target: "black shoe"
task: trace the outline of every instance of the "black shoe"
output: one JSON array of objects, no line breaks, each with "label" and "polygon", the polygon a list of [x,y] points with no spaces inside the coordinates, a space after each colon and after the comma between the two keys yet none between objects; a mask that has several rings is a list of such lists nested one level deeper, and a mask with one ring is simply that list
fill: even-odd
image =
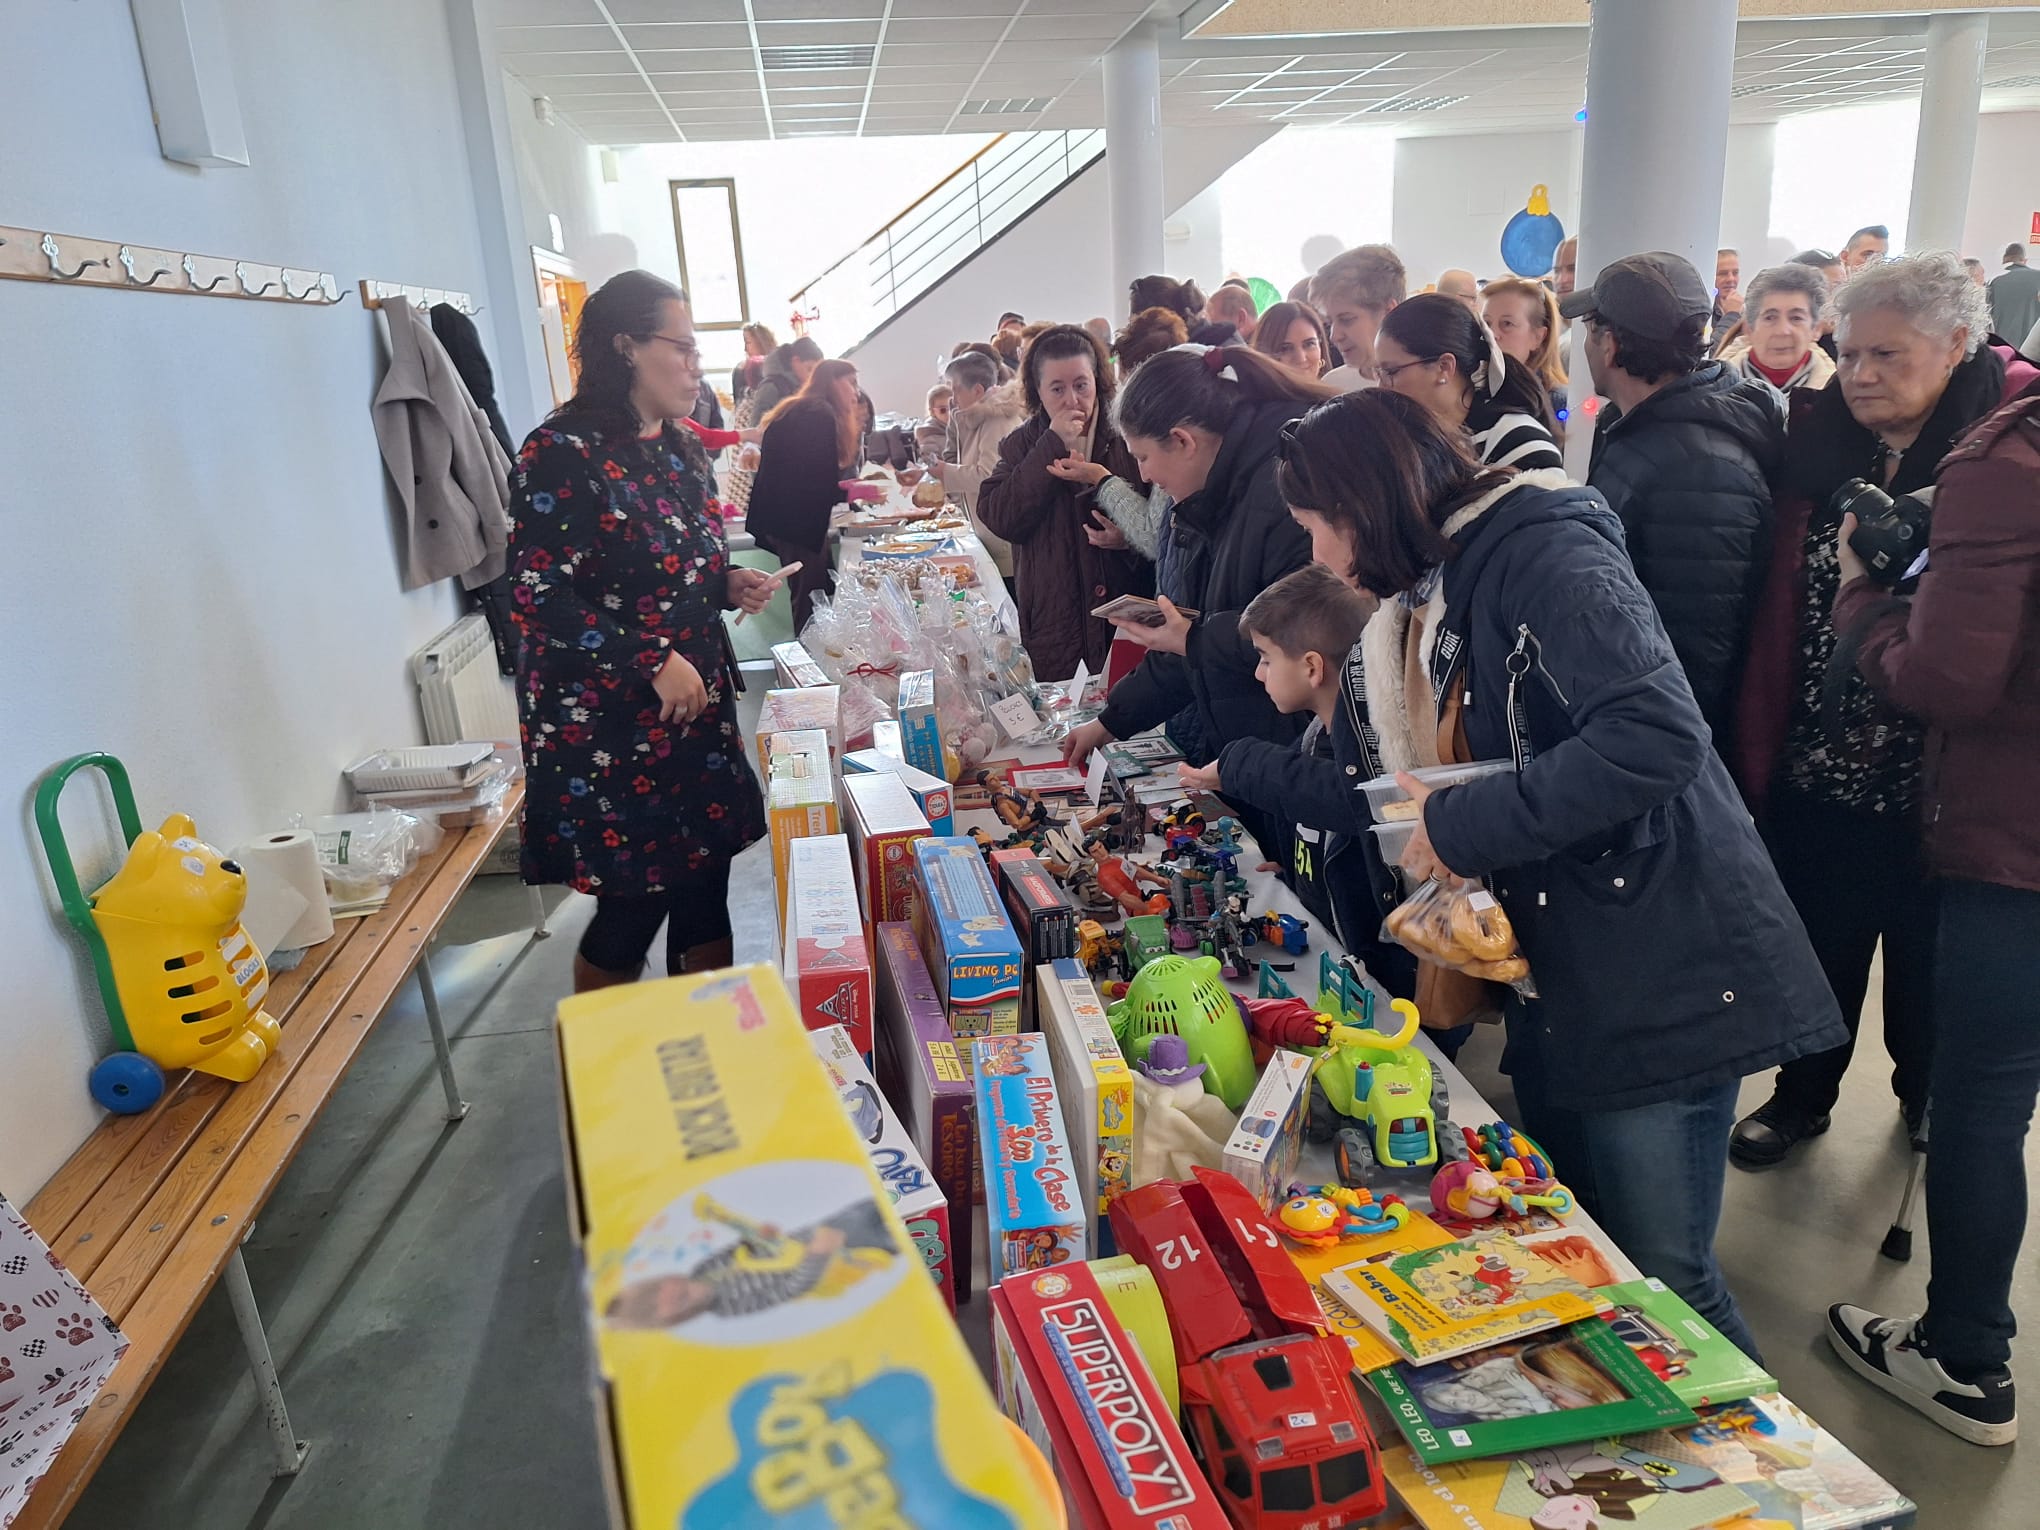
[{"label": "black shoe", "polygon": [[1955,1379],[1934,1356],[1915,1319],[1886,1318],[1863,1308],[1839,1303],[1828,1310],[1827,1336],[1836,1353],[1852,1370],[1964,1440],[1987,1446],[2010,1445],[2018,1436],[2014,1385],[2008,1368],[1997,1367],[1966,1382]]},{"label": "black shoe", "polygon": [[1828,1113],[1811,1113],[1775,1094],[1772,1098],[1738,1123],[1731,1137],[1730,1156],[1733,1162],[1744,1168],[1761,1168],[1774,1166],[1782,1161],[1801,1140],[1826,1133],[1832,1122]]}]

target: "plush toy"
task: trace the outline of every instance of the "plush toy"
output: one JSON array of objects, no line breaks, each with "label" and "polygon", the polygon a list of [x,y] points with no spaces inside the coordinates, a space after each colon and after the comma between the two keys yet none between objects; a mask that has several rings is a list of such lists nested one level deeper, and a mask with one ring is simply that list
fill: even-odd
[{"label": "plush toy", "polygon": [[1145,1060],[1136,1065],[1133,1078],[1135,1118],[1132,1186],[1136,1188],[1160,1180],[1190,1179],[1192,1168],[1199,1165],[1213,1169],[1222,1167],[1223,1147],[1235,1124],[1235,1118],[1218,1097],[1207,1092],[1202,1077],[1207,1065],[1189,1063],[1187,1047],[1179,1036],[1156,1036]]}]

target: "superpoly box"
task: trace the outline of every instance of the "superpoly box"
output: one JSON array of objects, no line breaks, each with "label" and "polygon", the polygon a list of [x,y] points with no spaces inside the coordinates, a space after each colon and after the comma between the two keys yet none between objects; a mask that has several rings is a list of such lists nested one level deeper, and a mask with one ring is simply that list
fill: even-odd
[{"label": "superpoly box", "polygon": [[639,1530],[778,1530],[832,1523],[851,1503],[914,1525],[998,1525],[1043,1530],[1053,1522],[942,1299],[931,1284],[774,971],[758,966],[609,988],[562,1001],[558,1027],[571,1223],[580,1249],[597,1365],[596,1416],[603,1440],[613,1524]]},{"label": "superpoly box", "polygon": [[1036,968],[1037,1014],[1045,1036],[1069,1142],[1079,1168],[1089,1172],[1090,1189],[1086,1204],[1090,1245],[1099,1255],[1113,1253],[1106,1214],[1112,1201],[1130,1187],[1132,1137],[1134,1113],[1132,1075],[1113,1036],[1105,1010],[1087,973],[1076,959],[1062,959]]},{"label": "superpoly box", "polygon": [[906,762],[927,773],[942,779],[948,778],[935,699],[934,671],[929,670],[903,672],[899,680],[897,711]]},{"label": "superpoly box", "polygon": [[916,933],[954,1034],[960,1038],[1016,1034],[1020,1028],[1020,998],[1024,970],[1021,948],[975,843],[967,838],[938,836],[913,842],[923,897],[914,914]]},{"label": "superpoly box", "polygon": [[781,934],[785,934],[789,879],[789,857],[792,843],[802,837],[839,833],[840,824],[826,737],[820,730],[775,734],[766,741],[767,757],[772,761],[764,777]]},{"label": "superpoly box", "polygon": [[771,651],[778,685],[783,688],[804,688],[830,685],[830,679],[799,641],[790,641],[772,646]]},{"label": "superpoly box", "polygon": [[920,890],[911,848],[914,840],[930,837],[931,829],[909,789],[890,773],[864,774],[845,774],[841,784],[844,823],[858,877],[861,904],[868,929],[880,921],[910,921]]},{"label": "superpoly box", "polygon": [[761,705],[756,735],[761,776],[769,777],[771,770],[771,736],[778,733],[820,730],[826,734],[831,761],[839,760],[843,752],[843,737],[840,718],[840,688],[834,685],[768,689]]},{"label": "superpoly box", "polygon": [[953,813],[954,805],[953,789],[947,781],[907,764],[899,755],[879,748],[851,751],[842,758],[843,773],[846,780],[853,774],[880,772],[888,772],[899,778],[912,792],[933,833],[942,836],[954,835]]},{"label": "superpoly box", "polygon": [[[914,1249],[926,1265],[953,1311],[956,1299],[949,1263],[952,1257],[951,1208],[901,1122],[882,1096],[868,1066],[841,1025],[810,1032],[812,1049],[829,1072],[854,1129],[867,1145],[868,1153],[897,1215],[903,1222]],[[966,1202],[956,1216],[968,1222],[973,1211]]]},{"label": "superpoly box", "polygon": [[1279,1048],[1272,1054],[1223,1151],[1222,1168],[1239,1180],[1271,1216],[1286,1197],[1301,1155],[1313,1058]]},{"label": "superpoly box", "polygon": [[1171,1408],[1087,1265],[1076,1263],[1065,1268],[1012,1276],[991,1291],[994,1352],[1000,1405],[1057,1466],[1072,1524],[1090,1530],[1228,1530],[1228,1518],[1191,1453]]},{"label": "superpoly box", "polygon": [[794,841],[790,862],[787,926],[783,944],[782,972],[804,1022],[811,1028],[844,1025],[860,1053],[869,1057],[873,1038],[872,978],[867,943],[845,836],[828,834]]},{"label": "superpoly box", "polygon": [[1076,1165],[1067,1142],[1044,1036],[1036,1034],[981,1037],[972,1046],[985,1195],[988,1269],[999,1276],[1081,1262],[1087,1255],[1089,1173]]},{"label": "superpoly box", "polygon": [[876,927],[874,958],[876,986],[875,1069],[882,1090],[897,1109],[915,1145],[953,1211],[950,1224],[950,1266],[957,1302],[968,1300],[972,1287],[972,1242],[982,1185],[975,1126],[975,1094],[964,1058],[950,1030],[936,988],[908,924],[883,922]]}]

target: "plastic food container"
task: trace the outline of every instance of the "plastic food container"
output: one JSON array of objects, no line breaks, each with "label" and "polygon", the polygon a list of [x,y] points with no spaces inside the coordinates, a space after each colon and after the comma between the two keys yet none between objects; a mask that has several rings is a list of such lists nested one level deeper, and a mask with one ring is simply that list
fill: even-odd
[{"label": "plastic food container", "polygon": [[[1412,822],[1415,816],[1407,806],[1399,811],[1392,805],[1411,801],[1392,773],[1362,783],[1361,788],[1367,798],[1371,814],[1377,824]],[[1513,770],[1513,764],[1505,759],[1422,768],[1408,773],[1419,781],[1434,788],[1458,784],[1488,776]]]},{"label": "plastic food container", "polygon": [[496,752],[496,745],[484,740],[440,745],[427,745],[377,751],[345,768],[345,774],[356,792],[365,795],[401,792],[458,790],[470,784],[474,770]]},{"label": "plastic food container", "polygon": [[1392,868],[1399,867],[1402,854],[1415,833],[1418,819],[1371,824],[1369,832],[1375,837],[1379,853],[1384,863]]}]

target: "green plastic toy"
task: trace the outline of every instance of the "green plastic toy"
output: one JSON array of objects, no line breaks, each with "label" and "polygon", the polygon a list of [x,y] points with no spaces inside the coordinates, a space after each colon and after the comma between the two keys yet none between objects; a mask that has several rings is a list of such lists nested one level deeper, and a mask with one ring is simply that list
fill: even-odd
[{"label": "green plastic toy", "polygon": [[1144,1063],[1155,1036],[1178,1035],[1185,1041],[1190,1063],[1205,1065],[1204,1083],[1231,1111],[1242,1109],[1257,1080],[1251,1045],[1236,1002],[1220,980],[1220,964],[1216,958],[1167,955],[1152,960],[1133,977],[1126,998],[1111,1006],[1107,1016],[1114,1036],[1130,1063]]},{"label": "green plastic toy", "polygon": [[1125,953],[1129,972],[1135,974],[1160,957],[1172,954],[1169,942],[1169,928],[1167,919],[1160,915],[1140,915],[1127,918],[1123,928]]}]

